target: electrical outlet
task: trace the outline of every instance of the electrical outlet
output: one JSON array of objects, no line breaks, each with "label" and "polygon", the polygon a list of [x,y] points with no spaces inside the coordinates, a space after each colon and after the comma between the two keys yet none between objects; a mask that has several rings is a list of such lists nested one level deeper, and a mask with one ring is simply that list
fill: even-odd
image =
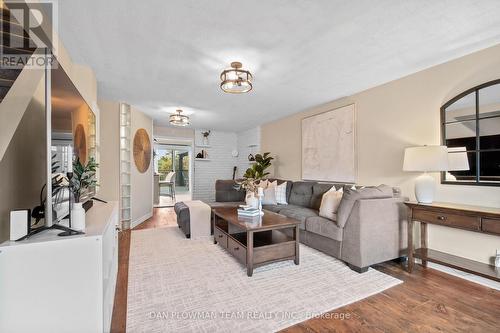
[{"label": "electrical outlet", "polygon": [[500,268],[500,249],[497,249],[496,251],[495,266],[495,267]]}]

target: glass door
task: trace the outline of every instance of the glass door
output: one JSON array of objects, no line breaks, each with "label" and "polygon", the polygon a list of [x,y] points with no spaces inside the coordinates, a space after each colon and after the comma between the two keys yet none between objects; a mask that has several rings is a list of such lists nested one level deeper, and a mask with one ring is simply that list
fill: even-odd
[{"label": "glass door", "polygon": [[191,200],[191,183],[190,179],[191,157],[191,147],[178,145],[156,144],[154,157],[155,171],[156,174],[155,179],[158,183],[156,187],[158,192],[157,206],[172,206],[175,202]]}]

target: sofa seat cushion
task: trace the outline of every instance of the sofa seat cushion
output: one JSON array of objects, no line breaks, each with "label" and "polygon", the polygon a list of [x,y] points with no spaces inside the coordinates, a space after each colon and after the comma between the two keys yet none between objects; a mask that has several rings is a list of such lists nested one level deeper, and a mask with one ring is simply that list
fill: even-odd
[{"label": "sofa seat cushion", "polygon": [[263,209],[266,210],[276,213],[278,213],[287,206],[285,205],[263,205]]},{"label": "sofa seat cushion", "polygon": [[306,231],[320,235],[340,242],[342,241],[343,233],[343,229],[337,226],[337,225],[334,221],[318,216],[316,217],[311,217],[306,220]]},{"label": "sofa seat cushion", "polygon": [[313,217],[318,217],[318,211],[312,209],[299,206],[295,205],[287,205],[287,206],[280,210],[279,213],[280,214],[290,218],[295,219],[301,222],[300,226],[299,227],[300,229],[305,230],[305,223],[308,218]]}]

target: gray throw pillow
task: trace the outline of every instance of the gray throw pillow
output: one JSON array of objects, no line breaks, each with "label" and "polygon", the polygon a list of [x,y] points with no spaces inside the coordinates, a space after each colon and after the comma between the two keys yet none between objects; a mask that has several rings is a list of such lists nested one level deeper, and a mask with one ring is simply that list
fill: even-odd
[{"label": "gray throw pillow", "polygon": [[354,190],[354,189],[344,187],[344,194],[340,203],[337,213],[337,223],[339,227],[343,228],[347,221],[354,205],[357,200],[362,199],[389,198],[393,197],[393,191],[392,187],[383,184],[376,187],[367,187],[359,189]]}]

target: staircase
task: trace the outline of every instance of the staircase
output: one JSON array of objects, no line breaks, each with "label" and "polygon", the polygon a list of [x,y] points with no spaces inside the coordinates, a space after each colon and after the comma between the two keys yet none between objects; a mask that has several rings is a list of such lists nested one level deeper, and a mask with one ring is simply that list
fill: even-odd
[{"label": "staircase", "polygon": [[[23,55],[22,59],[28,59],[32,55],[36,48],[30,48],[30,38],[23,28],[11,14],[9,10],[0,2],[1,7],[0,10],[0,21],[1,27],[0,40],[0,53],[2,57],[0,60],[0,104],[5,97],[22,70],[23,66],[17,66],[17,68],[8,68],[8,66],[4,66],[4,56],[15,55]],[[23,45],[22,48],[18,46]]]}]

